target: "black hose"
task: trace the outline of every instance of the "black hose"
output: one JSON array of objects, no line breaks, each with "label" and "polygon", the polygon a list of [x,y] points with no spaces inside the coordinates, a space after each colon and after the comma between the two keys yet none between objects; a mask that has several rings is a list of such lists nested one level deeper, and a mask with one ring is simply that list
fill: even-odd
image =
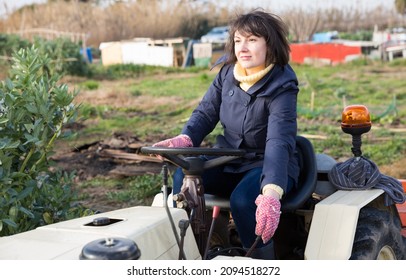
[{"label": "black hose", "polygon": [[261,237],[262,236],[258,235],[255,240],[253,244],[249,249],[246,254],[245,257],[250,257],[253,251],[256,247],[258,243],[261,239]]}]

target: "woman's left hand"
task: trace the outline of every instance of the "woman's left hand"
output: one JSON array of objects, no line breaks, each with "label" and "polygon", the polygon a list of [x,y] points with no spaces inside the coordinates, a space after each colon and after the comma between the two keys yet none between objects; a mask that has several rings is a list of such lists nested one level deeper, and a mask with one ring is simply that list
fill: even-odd
[{"label": "woman's left hand", "polygon": [[271,195],[262,195],[262,194],[257,197],[255,204],[257,205],[256,216],[256,223],[257,221],[255,232],[257,236],[261,236],[264,244],[268,242],[273,236],[278,226],[280,217],[280,211],[281,205],[279,199],[278,199]]}]

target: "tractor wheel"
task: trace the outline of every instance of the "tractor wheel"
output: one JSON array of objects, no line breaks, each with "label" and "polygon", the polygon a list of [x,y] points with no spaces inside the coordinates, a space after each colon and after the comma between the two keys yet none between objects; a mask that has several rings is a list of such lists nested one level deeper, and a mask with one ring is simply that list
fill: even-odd
[{"label": "tractor wheel", "polygon": [[401,234],[401,225],[398,216],[392,213],[388,210],[379,209],[371,207],[366,207],[361,209],[359,216],[352,252],[350,259],[355,260],[384,260],[405,259],[405,243]]}]

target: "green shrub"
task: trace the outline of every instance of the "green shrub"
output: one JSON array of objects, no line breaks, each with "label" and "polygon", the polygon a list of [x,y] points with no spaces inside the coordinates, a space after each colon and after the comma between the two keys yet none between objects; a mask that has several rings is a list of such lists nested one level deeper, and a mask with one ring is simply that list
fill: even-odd
[{"label": "green shrub", "polygon": [[57,73],[63,74],[67,74],[77,76],[90,76],[90,71],[88,65],[83,56],[80,52],[81,45],[73,42],[66,38],[57,38],[53,40],[46,40],[39,38],[35,39],[34,46],[39,49],[41,55],[46,55],[50,58],[50,62]]},{"label": "green shrub", "polygon": [[58,171],[50,172],[51,163],[49,157],[52,153],[54,141],[61,136],[63,125],[73,120],[76,116],[76,108],[72,102],[76,93],[69,92],[66,85],[58,83],[59,76],[55,72],[47,55],[41,55],[37,48],[32,47],[28,49],[21,49],[13,55],[13,62],[11,70],[11,77],[0,84],[0,155],[0,237],[32,229],[38,226],[69,218],[76,210],[76,215],[86,211],[77,206],[72,207],[71,203],[74,201],[74,194],[71,188],[72,176]]},{"label": "green shrub", "polygon": [[[84,59],[81,53],[80,54],[81,45],[73,42],[66,38],[59,38],[52,40],[47,40],[38,37],[34,39],[33,43],[23,39],[16,35],[0,34],[0,55],[10,57],[19,50],[28,48],[34,45],[38,50],[41,55],[46,55],[50,58],[48,62],[55,72],[60,73],[78,76],[90,76],[90,70],[88,64]],[[2,60],[0,60],[3,64]]]},{"label": "green shrub", "polygon": [[339,38],[342,39],[347,40],[366,41],[371,41],[373,36],[373,31],[371,30],[358,30],[360,31],[350,33],[342,32],[339,34]]},{"label": "green shrub", "polygon": [[99,82],[92,80],[88,80],[80,84],[80,87],[82,87],[88,90],[94,90],[99,88]]},{"label": "green shrub", "polygon": [[4,34],[0,34],[0,55],[2,56],[6,56],[11,57],[15,51],[17,51],[22,48],[26,48],[30,45],[29,41],[20,38],[19,36],[15,35]]}]

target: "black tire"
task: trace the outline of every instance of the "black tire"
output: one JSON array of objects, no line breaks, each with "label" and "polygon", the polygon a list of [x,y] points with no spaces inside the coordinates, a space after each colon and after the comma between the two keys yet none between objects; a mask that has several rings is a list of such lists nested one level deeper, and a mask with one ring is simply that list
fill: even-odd
[{"label": "black tire", "polygon": [[363,207],[360,212],[352,251],[351,260],[359,260],[396,259],[401,260],[405,259],[406,252],[404,239],[401,234],[401,226],[399,216],[389,209],[385,210],[371,207]]}]

